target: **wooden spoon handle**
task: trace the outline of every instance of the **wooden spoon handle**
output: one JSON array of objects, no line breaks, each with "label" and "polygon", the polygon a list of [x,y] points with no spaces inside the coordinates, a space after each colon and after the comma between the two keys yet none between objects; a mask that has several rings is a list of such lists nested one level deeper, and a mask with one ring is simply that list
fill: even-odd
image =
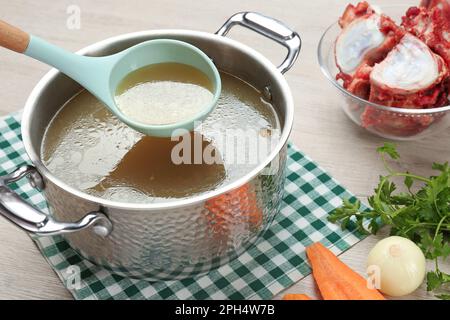
[{"label": "wooden spoon handle", "polygon": [[30,38],[29,34],[1,20],[0,21],[0,46],[1,46],[19,53],[24,53],[29,45]]}]

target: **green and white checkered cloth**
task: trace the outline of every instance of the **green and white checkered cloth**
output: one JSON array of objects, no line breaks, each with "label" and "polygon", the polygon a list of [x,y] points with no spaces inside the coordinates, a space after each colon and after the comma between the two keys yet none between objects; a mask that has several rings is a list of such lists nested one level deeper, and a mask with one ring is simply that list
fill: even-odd
[{"label": "green and white checkered cloth", "polygon": [[[326,218],[329,213],[341,204],[341,198],[353,196],[312,161],[292,146],[288,146],[287,181],[285,187],[285,195],[281,211],[261,240],[236,259],[205,276],[177,281],[152,282],[121,277],[94,265],[75,252],[61,236],[45,237],[32,237],[39,249],[64,284],[76,299],[268,299],[301,279],[310,273],[305,254],[305,247],[314,242],[320,241],[329,247],[336,254],[340,254],[362,239],[362,235],[355,232],[354,225],[348,230],[342,231],[339,226],[329,223]],[[20,125],[20,115],[14,115],[0,119],[0,174],[9,173],[19,166],[29,162],[21,140]],[[32,188],[24,179],[11,185],[21,196],[48,213],[47,205],[42,193]],[[81,271],[81,280],[78,284],[72,280],[74,270]]]}]

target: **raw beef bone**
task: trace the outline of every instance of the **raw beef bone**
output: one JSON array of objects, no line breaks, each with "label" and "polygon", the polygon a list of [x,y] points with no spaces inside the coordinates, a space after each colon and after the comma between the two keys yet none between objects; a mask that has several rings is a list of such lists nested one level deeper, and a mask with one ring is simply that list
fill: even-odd
[{"label": "raw beef bone", "polygon": [[[400,108],[423,109],[443,106],[448,103],[444,82],[450,75],[446,64],[440,56],[432,52],[426,44],[416,37],[407,33],[398,44],[381,63],[375,65],[370,75],[370,81],[371,87],[369,101],[382,105]],[[372,126],[385,133],[407,136],[421,132],[438,118],[429,115],[423,115],[419,117],[407,116],[387,111],[383,111],[367,105],[362,117],[362,126],[367,127]]]},{"label": "raw beef bone", "polygon": [[378,12],[366,2],[361,2],[355,6],[350,4],[346,9],[339,21],[342,31],[335,43],[335,53],[336,63],[340,71],[336,78],[342,79],[344,88],[361,98],[368,99],[370,90],[369,78],[372,66],[376,63],[382,61],[391,50],[400,40],[404,34],[403,30],[396,25],[390,18]]},{"label": "raw beef bone", "polygon": [[402,25],[406,30],[419,38],[428,45],[431,49],[442,57],[447,64],[447,66],[450,66],[450,0],[429,0],[422,2],[420,7],[413,7],[408,10],[402,20]]}]

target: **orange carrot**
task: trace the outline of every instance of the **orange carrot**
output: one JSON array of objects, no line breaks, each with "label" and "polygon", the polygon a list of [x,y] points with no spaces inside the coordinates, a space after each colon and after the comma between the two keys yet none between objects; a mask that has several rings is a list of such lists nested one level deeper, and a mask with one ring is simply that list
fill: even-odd
[{"label": "orange carrot", "polygon": [[320,243],[315,243],[306,249],[306,252],[311,264],[314,278],[318,286],[324,300],[383,300],[385,299],[381,293],[375,289],[369,289],[367,285],[367,281],[341,261],[329,250]]},{"label": "orange carrot", "polygon": [[282,300],[313,300],[312,298],[305,294],[287,294],[283,296]]},{"label": "orange carrot", "polygon": [[[258,203],[255,192],[248,183],[242,186],[225,194],[209,200],[206,202],[205,207],[209,212],[207,215],[207,220],[214,223],[212,226],[216,234],[219,234],[223,235],[227,233],[229,228],[229,223],[243,223],[247,222],[250,228],[259,228],[263,221],[263,214]],[[230,203],[234,203],[235,205],[231,207]]]}]

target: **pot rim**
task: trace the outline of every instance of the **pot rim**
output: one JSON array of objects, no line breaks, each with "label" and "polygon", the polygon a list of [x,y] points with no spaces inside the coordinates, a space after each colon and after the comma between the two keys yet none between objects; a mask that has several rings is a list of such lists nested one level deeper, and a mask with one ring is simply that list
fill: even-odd
[{"label": "pot rim", "polygon": [[104,47],[113,43],[131,38],[159,36],[182,35],[202,37],[214,41],[219,40],[244,52],[258,61],[269,70],[275,80],[280,84],[281,92],[286,98],[286,109],[283,130],[277,145],[267,157],[257,166],[242,177],[217,189],[195,196],[167,202],[149,203],[130,203],[110,200],[88,194],[67,184],[52,174],[41,161],[41,157],[36,152],[31,142],[30,123],[35,104],[41,92],[60,72],[53,68],[41,78],[30,94],[26,102],[22,118],[21,132],[26,153],[40,174],[57,186],[77,197],[96,203],[106,208],[133,210],[158,210],[171,209],[195,205],[233,190],[249,182],[276,158],[286,144],[293,126],[293,120],[294,106],[292,94],[286,80],[279,70],[265,57],[260,53],[248,46],[235,40],[207,32],[181,29],[160,29],[156,30],[141,31],[114,36],[90,45],[79,50],[77,54],[86,55],[89,51]]}]

